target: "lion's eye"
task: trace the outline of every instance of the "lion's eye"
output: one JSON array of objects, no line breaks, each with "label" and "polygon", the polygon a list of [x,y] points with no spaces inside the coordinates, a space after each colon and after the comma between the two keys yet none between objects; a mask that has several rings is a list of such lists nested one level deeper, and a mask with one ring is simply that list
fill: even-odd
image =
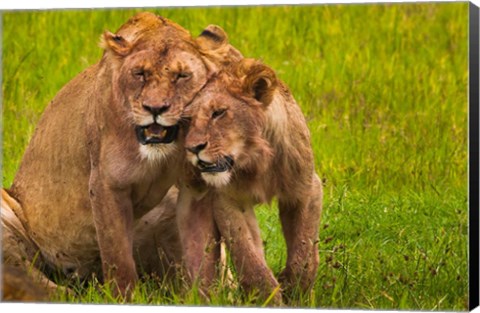
[{"label": "lion's eye", "polygon": [[144,69],[134,69],[132,72],[132,73],[134,77],[143,81],[144,81],[146,77],[146,73]]},{"label": "lion's eye", "polygon": [[220,110],[215,110],[212,114],[212,118],[215,119],[221,117],[226,111],[226,109],[218,109]]},{"label": "lion's eye", "polygon": [[179,72],[181,73],[177,73],[176,77],[176,81],[185,80],[189,79],[190,77],[191,79],[192,73],[188,72]]}]

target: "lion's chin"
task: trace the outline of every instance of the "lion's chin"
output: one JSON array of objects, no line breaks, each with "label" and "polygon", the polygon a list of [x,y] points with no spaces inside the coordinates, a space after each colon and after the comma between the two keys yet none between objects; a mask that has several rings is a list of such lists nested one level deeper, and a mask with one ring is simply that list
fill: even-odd
[{"label": "lion's chin", "polygon": [[225,171],[221,172],[202,172],[201,175],[202,179],[209,185],[216,188],[220,188],[225,186],[229,184],[231,177],[231,172],[229,171]]},{"label": "lion's chin", "polygon": [[144,126],[136,125],[135,130],[137,139],[142,145],[161,144],[167,144],[171,143],[176,140],[178,134],[179,126],[177,125],[167,127],[156,123]]},{"label": "lion's chin", "polygon": [[139,151],[142,159],[146,160],[150,163],[155,164],[159,164],[164,162],[168,160],[171,156],[178,155],[178,145],[174,144],[165,145],[161,144],[150,144],[146,145],[139,145]]}]

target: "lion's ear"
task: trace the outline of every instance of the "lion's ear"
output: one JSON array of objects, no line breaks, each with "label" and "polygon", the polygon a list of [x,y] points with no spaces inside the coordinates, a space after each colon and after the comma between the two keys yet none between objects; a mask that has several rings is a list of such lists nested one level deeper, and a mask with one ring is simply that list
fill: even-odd
[{"label": "lion's ear", "polygon": [[260,62],[246,59],[243,63],[243,67],[242,71],[245,75],[243,79],[243,87],[244,91],[266,106],[272,102],[274,94],[278,84],[278,81],[275,72],[269,67],[265,65]]},{"label": "lion's ear", "polygon": [[110,51],[119,56],[127,56],[131,49],[131,43],[121,36],[112,33],[108,31],[106,31],[102,36],[100,46],[106,50],[106,51]]},{"label": "lion's ear", "polygon": [[220,26],[214,25],[208,25],[202,32],[196,40],[198,44],[202,50],[215,50],[220,48],[223,46],[228,44],[228,36],[224,30]]},{"label": "lion's ear", "polygon": [[195,40],[199,48],[200,53],[205,57],[204,59],[209,69],[210,73],[218,72],[221,68],[238,62],[243,59],[243,55],[229,43],[228,36],[226,32],[219,26],[215,25],[208,25],[203,31]]}]

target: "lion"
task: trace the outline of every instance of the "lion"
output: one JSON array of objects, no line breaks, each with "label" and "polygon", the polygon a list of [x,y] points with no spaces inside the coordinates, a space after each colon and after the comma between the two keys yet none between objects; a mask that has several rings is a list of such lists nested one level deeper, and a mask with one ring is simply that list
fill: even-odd
[{"label": "lion", "polygon": [[0,286],[0,291],[1,301],[18,302],[44,302],[48,301],[48,295],[43,286],[32,281],[24,269],[10,265],[5,265],[2,269],[2,283]]},{"label": "lion", "polygon": [[[322,185],[315,171],[309,131],[303,114],[285,84],[279,80],[271,68],[253,59],[243,59],[211,80],[186,109],[184,114],[192,118],[185,140],[186,156],[192,167],[186,171],[186,182],[182,186],[180,192],[178,217],[184,219],[184,225],[193,223],[202,210],[213,216],[220,235],[224,238],[229,249],[242,286],[247,292],[258,291],[264,299],[273,294],[273,304],[282,304],[282,294],[277,291],[281,288],[287,296],[299,287],[301,292],[308,292],[314,283],[319,263],[318,244],[318,233],[322,208]],[[286,268],[279,274],[279,283],[266,263],[259,227],[254,211],[254,205],[261,203],[270,203],[275,195],[278,199],[281,224],[287,247]],[[190,231],[189,227],[179,228],[180,233]],[[218,233],[212,232],[211,237],[218,239]]]},{"label": "lion", "polygon": [[208,26],[198,38],[192,38],[189,32],[168,19],[146,12],[131,17],[115,34],[107,31],[101,36],[101,47],[105,50],[101,60],[81,73],[63,87],[46,108],[24,155],[11,187],[2,191],[3,256],[7,264],[34,266],[37,273],[49,275],[55,273],[82,279],[95,275],[104,281],[116,281],[115,291],[124,296],[130,294],[138,278],[139,271],[164,271],[169,264],[181,262],[181,250],[175,215],[176,190],[171,188],[176,181],[184,158],[183,140],[184,124],[181,116],[184,108],[220,68],[241,57],[240,53],[229,44],[225,32],[217,26]]}]

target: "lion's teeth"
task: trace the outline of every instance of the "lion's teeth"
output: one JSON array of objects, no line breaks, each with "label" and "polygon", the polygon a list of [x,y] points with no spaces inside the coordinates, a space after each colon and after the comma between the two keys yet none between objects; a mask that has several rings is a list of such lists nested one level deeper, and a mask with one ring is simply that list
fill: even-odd
[{"label": "lion's teeth", "polygon": [[163,138],[167,135],[167,131],[166,129],[162,130],[160,134],[154,133],[147,129],[145,129],[144,132],[145,137],[150,138],[159,138],[159,139]]}]

